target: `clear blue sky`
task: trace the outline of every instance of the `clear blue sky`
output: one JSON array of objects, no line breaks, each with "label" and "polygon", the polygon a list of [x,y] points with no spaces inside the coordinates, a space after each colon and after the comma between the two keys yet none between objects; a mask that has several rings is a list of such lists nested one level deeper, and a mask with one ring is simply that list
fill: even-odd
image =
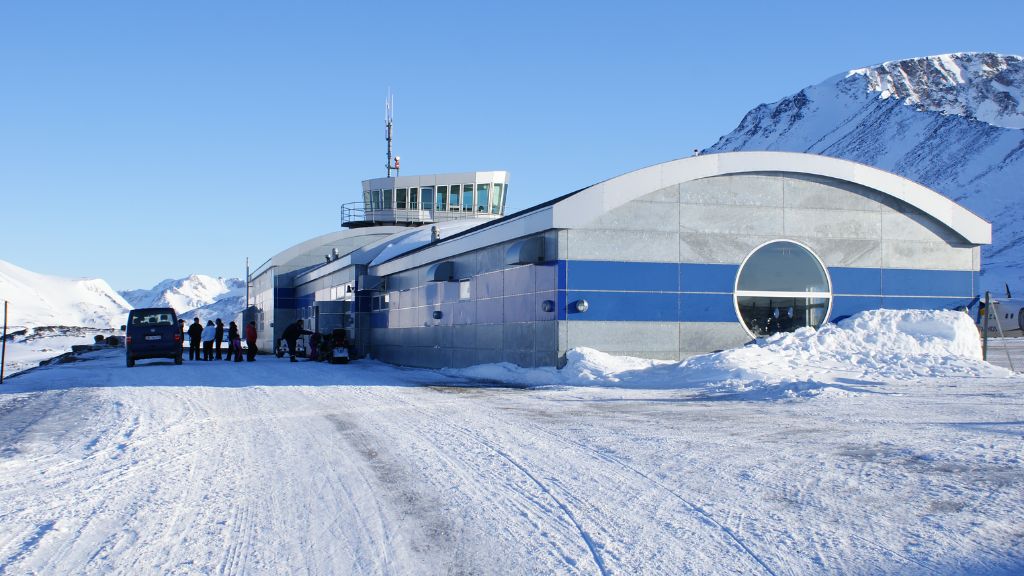
[{"label": "clear blue sky", "polygon": [[196,273],[242,277],[246,255],[256,264],[294,243],[339,228],[338,205],[358,199],[361,180],[384,175],[383,106],[388,86],[395,93],[395,146],[404,174],[503,169],[512,172],[508,211],[518,210],[618,174],[686,155],[732,130],[751,107],[774,101],[845,70],[895,59],[960,51],[1024,52],[1019,2],[543,2],[434,2],[20,1],[0,2],[0,258],[40,273],[105,278],[117,289],[150,287],[161,279]]}]

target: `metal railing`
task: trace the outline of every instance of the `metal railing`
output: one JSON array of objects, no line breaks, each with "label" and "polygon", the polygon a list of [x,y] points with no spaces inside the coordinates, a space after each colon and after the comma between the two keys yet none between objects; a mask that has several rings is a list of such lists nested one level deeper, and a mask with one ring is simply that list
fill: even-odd
[{"label": "metal railing", "polygon": [[500,218],[502,214],[494,214],[488,211],[482,211],[455,209],[435,210],[433,204],[420,205],[415,202],[397,203],[393,201],[389,206],[368,206],[366,202],[357,201],[340,205],[340,222],[343,227],[353,224],[363,224],[412,223],[423,224],[444,221],[475,218],[488,219]]}]

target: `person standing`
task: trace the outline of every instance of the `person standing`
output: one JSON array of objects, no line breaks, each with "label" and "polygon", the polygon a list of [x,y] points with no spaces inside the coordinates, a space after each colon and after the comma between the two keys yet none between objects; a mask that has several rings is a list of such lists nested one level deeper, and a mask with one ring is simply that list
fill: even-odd
[{"label": "person standing", "polygon": [[220,361],[222,357],[221,348],[224,337],[224,325],[221,319],[217,318],[215,322],[216,331],[215,334],[215,358]]},{"label": "person standing", "polygon": [[230,362],[233,358],[237,362],[241,361],[241,348],[239,331],[235,322],[231,321],[229,324],[228,335],[228,348],[225,359]]},{"label": "person standing", "polygon": [[202,340],[203,327],[200,322],[199,318],[195,317],[193,324],[189,326],[188,333],[190,346],[189,349],[189,360],[201,360],[200,351],[200,344]]},{"label": "person standing", "polygon": [[203,346],[203,359],[206,361],[213,361],[213,348],[216,335],[216,328],[213,321],[208,321],[207,326],[202,331],[201,335]]},{"label": "person standing", "polygon": [[247,361],[254,361],[257,349],[256,343],[257,335],[256,325],[255,321],[250,321],[245,330],[245,336],[247,344]]},{"label": "person standing", "polygon": [[186,331],[185,320],[181,318],[178,319],[180,338],[180,343],[183,347],[185,342]]},{"label": "person standing", "polygon": [[300,319],[294,323],[289,325],[283,332],[282,337],[288,344],[290,359],[291,362],[296,362],[296,344],[299,337],[304,334],[313,334],[313,332],[304,329],[304,321]]}]

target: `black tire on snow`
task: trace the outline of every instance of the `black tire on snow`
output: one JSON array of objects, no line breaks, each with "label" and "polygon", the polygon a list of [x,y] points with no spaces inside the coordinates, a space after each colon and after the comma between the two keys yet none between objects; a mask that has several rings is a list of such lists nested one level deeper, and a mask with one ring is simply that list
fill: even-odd
[{"label": "black tire on snow", "polygon": [[126,363],[128,368],[129,367],[130,368],[135,366],[135,360],[129,357],[128,356]]}]

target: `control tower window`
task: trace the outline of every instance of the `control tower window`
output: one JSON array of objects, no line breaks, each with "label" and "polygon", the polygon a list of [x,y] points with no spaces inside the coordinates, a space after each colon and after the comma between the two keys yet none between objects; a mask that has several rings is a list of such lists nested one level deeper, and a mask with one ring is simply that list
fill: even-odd
[{"label": "control tower window", "polygon": [[448,207],[457,212],[458,212],[459,208],[459,192],[462,188],[457,184],[452,185],[451,195],[448,196]]},{"label": "control tower window", "polygon": [[383,189],[383,208],[386,210],[394,208],[393,197],[393,189]]},{"label": "control tower window", "polygon": [[493,193],[491,197],[491,214],[500,214],[501,197],[503,190],[503,185],[500,183],[495,183]]},{"label": "control tower window", "polygon": [[404,187],[396,190],[396,205],[397,209],[406,209],[407,205],[407,191]]},{"label": "control tower window", "polygon": [[767,243],[754,250],[741,265],[737,276],[735,294],[735,306],[741,322],[749,334],[754,337],[762,337],[781,332],[791,332],[803,327],[820,327],[827,319],[831,304],[831,284],[826,270],[820,259],[804,246],[793,241],[780,240]]},{"label": "control tower window", "polygon": [[477,205],[476,212],[486,213],[488,209],[488,200],[490,184],[477,184]]},{"label": "control tower window", "polygon": [[473,210],[473,191],[474,187],[472,183],[463,185],[462,208],[463,211],[472,212]]},{"label": "control tower window", "polygon": [[[418,201],[419,203],[419,196],[418,198],[419,188],[409,188],[409,205],[410,209],[415,210],[419,209]],[[425,196],[424,201],[425,205],[428,201]]]}]

